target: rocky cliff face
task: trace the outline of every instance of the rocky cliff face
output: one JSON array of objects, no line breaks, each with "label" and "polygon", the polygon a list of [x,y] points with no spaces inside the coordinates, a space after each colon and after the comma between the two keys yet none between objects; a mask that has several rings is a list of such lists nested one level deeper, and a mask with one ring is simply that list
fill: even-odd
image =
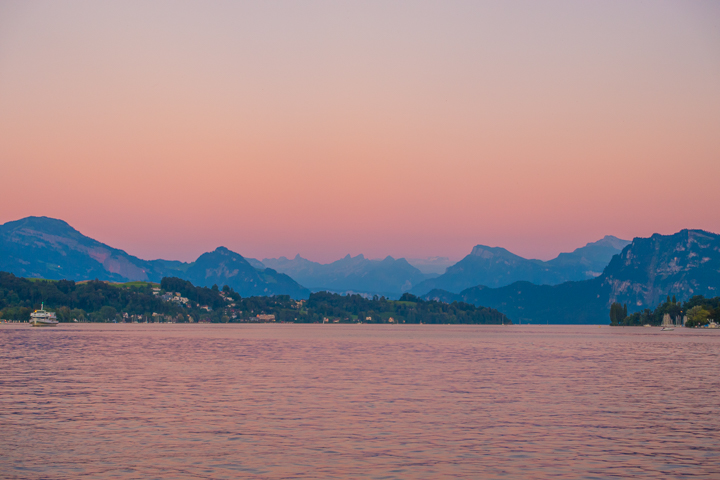
[{"label": "rocky cliff face", "polygon": [[713,297],[720,294],[720,235],[698,230],[684,230],[669,236],[656,234],[648,238],[637,238],[618,255],[614,257],[602,275],[604,284],[610,287],[610,303],[615,301],[632,305],[633,309],[655,306],[668,296],[675,295],[678,300],[685,300],[695,295]]},{"label": "rocky cliff face", "polygon": [[436,290],[428,294],[428,298],[450,301],[457,299],[473,304],[486,306],[497,309],[516,322],[582,324],[607,324],[609,308],[613,302],[627,303],[630,312],[648,308],[654,308],[668,296],[675,296],[678,301],[686,301],[696,294],[711,298],[720,295],[720,235],[700,230],[683,230],[673,235],[654,235],[648,238],[636,238],[613,258],[600,276],[591,280],[566,282],[558,285],[538,285],[527,282],[518,282],[498,288],[478,286],[464,290],[457,295],[446,291]]}]

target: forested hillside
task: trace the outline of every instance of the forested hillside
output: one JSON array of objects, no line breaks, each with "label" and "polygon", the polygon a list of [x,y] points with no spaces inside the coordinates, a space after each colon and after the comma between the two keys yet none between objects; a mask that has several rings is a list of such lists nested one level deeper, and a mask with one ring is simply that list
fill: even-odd
[{"label": "forested hillside", "polygon": [[400,301],[389,300],[383,297],[368,299],[358,295],[342,295],[323,292],[311,294],[309,299],[297,301],[285,295],[242,297],[229,286],[197,287],[190,282],[176,277],[164,277],[160,284],[141,282],[116,284],[100,281],[78,282],[63,280],[58,281],[25,279],[6,272],[0,272],[0,320],[28,321],[30,313],[44,303],[47,310],[54,311],[61,322],[210,322],[214,323],[225,322],[275,321],[305,323],[323,322],[408,323],[496,324],[512,322],[497,310],[456,302],[451,304],[422,300],[407,293]]}]

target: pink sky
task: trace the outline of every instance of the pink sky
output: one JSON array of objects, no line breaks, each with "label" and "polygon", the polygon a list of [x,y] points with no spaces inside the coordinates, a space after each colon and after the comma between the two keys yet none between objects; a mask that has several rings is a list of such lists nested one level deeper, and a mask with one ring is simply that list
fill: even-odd
[{"label": "pink sky", "polygon": [[190,260],[221,244],[251,258],[300,254],[315,261],[332,261],[348,253],[377,257],[465,256],[476,243],[504,247],[523,256],[547,259],[610,234],[625,238],[697,228],[720,232],[720,2],[212,2],[2,2],[0,9],[0,223],[34,214],[62,218],[85,234],[140,257]]}]

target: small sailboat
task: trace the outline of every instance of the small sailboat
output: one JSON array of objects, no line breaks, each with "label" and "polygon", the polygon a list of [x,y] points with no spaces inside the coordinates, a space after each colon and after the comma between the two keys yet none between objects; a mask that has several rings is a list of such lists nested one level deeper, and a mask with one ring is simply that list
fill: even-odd
[{"label": "small sailboat", "polygon": [[673,331],[674,329],[674,325],[669,314],[667,313],[663,316],[663,320],[661,326],[661,331]]},{"label": "small sailboat", "polygon": [[30,325],[33,327],[56,326],[59,323],[54,312],[49,312],[44,310],[44,301],[41,305],[41,309],[34,312],[30,314]]}]

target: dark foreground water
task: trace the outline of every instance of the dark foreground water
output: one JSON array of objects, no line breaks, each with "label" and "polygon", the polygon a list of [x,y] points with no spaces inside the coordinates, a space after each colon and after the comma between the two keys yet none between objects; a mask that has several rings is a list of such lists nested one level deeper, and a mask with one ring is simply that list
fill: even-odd
[{"label": "dark foreground water", "polygon": [[720,478],[720,332],[688,330],[661,333],[657,328],[311,325],[66,325],[53,329],[0,326],[0,478],[175,478],[370,478],[374,479],[501,478]]}]

